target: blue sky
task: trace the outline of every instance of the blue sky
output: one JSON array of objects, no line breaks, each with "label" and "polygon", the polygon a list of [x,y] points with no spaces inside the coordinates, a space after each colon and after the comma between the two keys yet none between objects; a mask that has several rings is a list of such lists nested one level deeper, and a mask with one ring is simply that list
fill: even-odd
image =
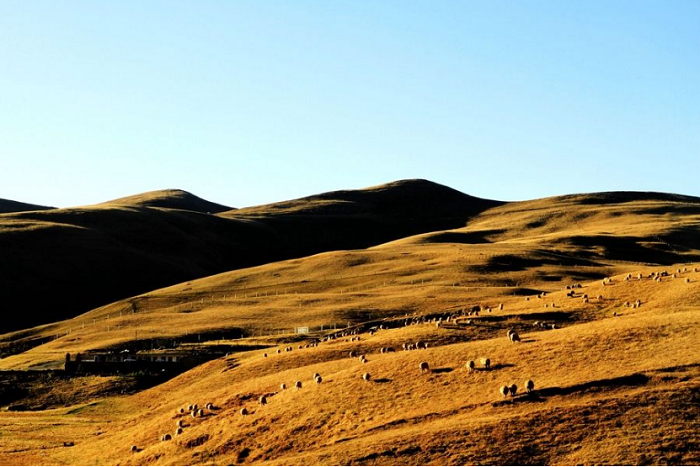
[{"label": "blue sky", "polygon": [[290,1],[0,1],[0,198],[60,206],[90,204],[154,189],[182,188],[210,200],[239,207],[284,200],[336,189],[360,188],[405,178],[426,178],[475,196],[506,200],[521,200],[561,194],[616,190],[663,191],[700,196],[700,1],[620,1]]}]

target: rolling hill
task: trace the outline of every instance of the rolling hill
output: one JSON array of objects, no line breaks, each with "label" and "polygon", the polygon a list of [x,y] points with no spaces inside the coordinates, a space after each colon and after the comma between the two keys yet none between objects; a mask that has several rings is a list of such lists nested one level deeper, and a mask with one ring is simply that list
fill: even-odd
[{"label": "rolling hill", "polygon": [[16,330],[75,316],[98,306],[165,286],[230,270],[333,250],[361,248],[423,232],[463,226],[470,216],[502,203],[475,198],[427,181],[409,180],[363,190],[334,192],[281,204],[236,210],[206,201],[182,191],[172,190],[153,192],[92,206],[0,215],[0,249],[4,254],[0,267],[0,280],[7,286],[4,296],[1,331]]},{"label": "rolling hill", "polygon": [[[0,335],[0,369],[7,370],[8,386],[31,368],[29,384],[0,387],[0,397],[18,410],[0,412],[0,463],[122,465],[408,465],[697,464],[700,460],[700,439],[695,425],[700,412],[700,354],[695,350],[700,310],[700,198],[639,192],[581,194],[512,203],[484,202],[423,181],[411,181],[208,215],[190,210],[117,204],[83,208],[82,223],[94,229],[120,215],[124,227],[144,215],[176,227],[171,215],[214,230],[223,223],[238,222],[251,230],[245,241],[288,241],[278,254],[296,252],[298,257],[263,260],[259,264],[175,283],[103,305],[74,317]],[[101,350],[117,353],[129,347],[188,350],[225,349],[228,353],[147,389],[133,387],[128,375],[68,377],[60,373],[65,354]],[[313,252],[314,233],[337,232],[339,243],[364,246]],[[446,201],[444,210],[403,202],[419,187]],[[162,257],[171,246],[152,242],[130,247]],[[141,224],[117,238],[123,243],[133,242]],[[516,395],[502,397],[500,387],[517,384]],[[192,417],[187,407],[196,403],[204,410]],[[52,225],[72,225],[59,217],[52,217]],[[424,350],[401,350],[420,341]],[[535,382],[532,393],[524,391],[527,379]],[[506,337],[509,330],[519,334],[517,342]],[[421,361],[429,364],[429,372],[419,371]],[[62,213],[73,220],[76,210]],[[465,364],[476,361],[474,372]]]},{"label": "rolling hill", "polygon": [[9,213],[31,211],[45,210],[56,209],[51,207],[37,205],[4,199],[0,199],[0,214]]}]

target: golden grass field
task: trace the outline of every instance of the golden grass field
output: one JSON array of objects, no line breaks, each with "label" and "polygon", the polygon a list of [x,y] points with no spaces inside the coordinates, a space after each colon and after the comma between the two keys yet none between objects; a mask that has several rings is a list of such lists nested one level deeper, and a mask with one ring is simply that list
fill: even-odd
[{"label": "golden grass field", "polygon": [[[17,351],[0,360],[0,370],[61,369],[65,353],[128,345],[132,340],[242,331],[246,338],[207,343],[269,347],[239,352],[206,363],[149,389],[119,394],[116,377],[83,377],[44,385],[16,401],[31,404],[32,394],[41,394],[44,410],[0,411],[0,464],[133,465],[337,465],[700,464],[700,347],[696,344],[700,322],[700,199],[654,194],[602,193],[495,205],[470,218],[463,227],[408,236],[367,248],[324,252],[194,279],[104,305],[75,317],[1,335],[0,344]],[[298,348],[349,325],[354,329],[369,321],[387,324],[388,328],[323,342],[316,347]],[[277,211],[300,211],[300,201],[258,208],[256,216]],[[178,414],[180,407],[215,405],[201,417]],[[515,397],[501,397],[499,387],[515,383],[520,389]],[[440,314],[444,321],[404,325],[408,321]],[[428,349],[403,351],[403,343],[427,342]],[[177,420],[183,420],[183,433],[161,442],[162,434],[175,434]],[[508,329],[517,330],[522,341],[513,343],[505,336]],[[312,334],[295,335],[294,327],[310,326]],[[523,393],[528,378],[536,384],[533,394]],[[565,286],[582,284],[572,299]],[[476,304],[483,308],[478,316],[466,316]],[[421,373],[418,363],[427,361],[432,371]],[[480,358],[490,358],[492,369],[483,369]],[[662,270],[669,273],[657,281],[649,276]],[[533,325],[537,321],[555,325],[553,330]],[[470,372],[464,364],[475,359],[476,371]],[[314,372],[322,375],[321,385],[313,382]],[[396,352],[380,353],[381,347],[394,347]],[[349,354],[366,355],[366,364]],[[219,215],[235,218],[237,209]]]}]

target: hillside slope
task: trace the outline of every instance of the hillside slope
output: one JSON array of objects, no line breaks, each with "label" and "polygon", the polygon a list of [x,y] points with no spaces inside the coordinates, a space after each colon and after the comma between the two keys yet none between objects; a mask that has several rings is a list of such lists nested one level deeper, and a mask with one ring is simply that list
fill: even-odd
[{"label": "hillside slope", "polygon": [[[204,364],[164,384],[135,395],[96,400],[74,406],[34,412],[0,412],[3,440],[0,444],[0,462],[18,464],[161,465],[465,465],[476,464],[503,465],[609,464],[624,465],[694,465],[700,462],[700,439],[695,425],[700,412],[700,354],[693,350],[700,319],[700,274],[695,263],[677,278],[625,280],[626,274],[617,275],[605,286],[598,282],[583,282],[581,292],[595,298],[586,306],[593,314],[589,320],[565,322],[562,328],[544,330],[533,324],[545,310],[541,299],[506,301],[506,307],[471,325],[428,322],[369,332],[319,343],[317,347],[297,348],[310,340],[295,341],[291,351],[284,351],[287,342],[273,348],[238,353]],[[402,351],[402,343],[427,342],[427,350]],[[515,396],[501,397],[499,387],[514,384],[519,388]],[[195,403],[205,408],[201,416],[191,417],[186,408]],[[521,342],[510,343],[505,334],[509,327],[520,333]],[[548,294],[547,301],[566,302],[564,290]],[[643,296],[641,308],[624,307],[623,301]],[[528,395],[524,388],[526,380],[534,381],[534,391]],[[428,362],[430,372],[420,372],[419,362]],[[476,371],[469,371],[465,363],[476,360]],[[323,376],[320,384],[313,383],[314,372]],[[171,441],[159,441],[165,433],[174,435]],[[349,354],[366,355],[366,364]],[[176,422],[182,422],[183,432],[176,435]],[[585,306],[579,297],[571,308]],[[489,357],[490,369],[480,361]],[[396,352],[380,351],[391,346]]]},{"label": "hillside slope", "polygon": [[229,211],[221,215],[211,215],[197,211],[220,208],[184,192],[155,192],[87,207],[0,215],[0,249],[3,253],[3,261],[0,265],[0,280],[7,285],[0,331],[16,330],[75,316],[98,306],[165,286],[230,270],[332,250],[360,248],[422,232],[464,226],[469,217],[500,203],[480,200],[426,181],[407,181],[380,187],[323,195],[325,205],[344,206],[342,210],[316,212],[318,199],[313,197],[292,202],[304,215],[291,215],[277,208],[263,207]]},{"label": "hillside slope", "polygon": [[31,211],[45,210],[56,209],[51,207],[37,205],[4,199],[0,199],[0,214],[9,213]]},{"label": "hillside slope", "polygon": [[[5,368],[27,368],[61,364],[64,353],[129,344],[137,330],[141,339],[169,339],[177,341],[195,333],[223,336],[256,336],[292,332],[297,326],[318,329],[415,314],[422,315],[478,305],[493,308],[500,302],[517,309],[527,306],[522,297],[561,290],[564,285],[599,279],[631,269],[648,274],[669,264],[700,261],[700,204],[695,201],[642,198],[633,202],[595,204],[563,198],[514,203],[482,212],[461,229],[422,234],[361,250],[331,252],[222,273],[121,300],[66,321],[1,337],[0,352],[7,356],[32,343],[54,339],[25,353],[7,358],[0,363]],[[590,319],[585,308],[580,310],[578,302],[557,303],[557,320]]]},{"label": "hillside slope", "polygon": [[233,210],[230,207],[202,199],[186,191],[174,189],[168,189],[148,192],[137,195],[117,199],[101,204],[106,205],[121,205],[139,207],[152,207],[174,209],[193,211],[203,213],[218,213]]}]

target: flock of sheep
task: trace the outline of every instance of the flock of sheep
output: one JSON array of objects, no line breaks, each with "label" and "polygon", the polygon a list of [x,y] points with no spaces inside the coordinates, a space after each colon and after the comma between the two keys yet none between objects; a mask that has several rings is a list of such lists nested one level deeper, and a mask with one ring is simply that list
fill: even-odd
[{"label": "flock of sheep", "polygon": [[[437,323],[438,328],[443,323],[455,322],[463,316],[478,316],[479,310],[492,311],[489,307],[475,307],[470,311],[463,310],[460,315],[449,314],[431,319],[425,317],[407,319],[403,322],[403,326],[433,322]],[[192,404],[179,408],[177,415],[182,416],[188,413],[195,419],[204,417],[206,413],[214,416],[216,408],[211,403],[207,403],[205,407],[207,412],[196,404]],[[350,342],[361,341],[361,328],[336,332],[324,337],[321,341],[325,342],[345,338]],[[679,268],[675,274],[670,274],[666,271],[654,272],[645,277],[659,282],[666,277],[674,278],[683,273],[688,272],[687,268]],[[513,397],[517,395],[518,387],[515,383],[499,386],[498,393],[504,397]],[[186,426],[181,418],[176,423],[174,435],[168,433],[161,435],[161,441],[167,441],[172,440],[174,436],[180,436]],[[403,351],[409,351],[428,348],[428,343],[420,340],[416,342],[407,342],[402,345]],[[507,330],[506,336],[511,343],[517,343],[521,342],[520,334],[513,328]],[[583,288],[580,284],[566,285],[567,297],[575,297],[577,289]],[[490,358],[480,358],[480,370],[488,371],[492,369]],[[465,362],[466,372],[471,373],[477,371],[477,364],[473,359]],[[556,324],[539,321],[535,321],[533,326],[548,329],[556,329]],[[357,355],[357,351],[348,351],[349,358],[358,358],[363,365],[368,361],[366,355]],[[527,394],[533,394],[535,386],[533,380],[529,379],[524,382],[524,387]],[[421,373],[430,373],[431,369],[428,361],[420,361],[418,368]],[[259,405],[263,406],[268,403],[268,398],[278,393],[268,393],[261,395],[258,399]],[[639,308],[643,303],[639,299],[634,302],[624,302],[625,307]],[[324,380],[320,374],[314,373],[311,380],[317,384],[321,384]],[[367,330],[371,336],[378,330],[388,328],[382,324]],[[383,354],[395,352],[394,347],[381,347],[379,351]],[[298,346],[299,349],[319,346],[317,341]],[[369,372],[363,372],[361,376],[363,380],[369,382],[373,380]],[[613,278],[606,278],[602,280],[603,286],[613,285]],[[302,381],[296,380],[293,386],[298,390],[302,389]],[[244,406],[238,412],[244,416],[251,412]],[[631,274],[627,274],[623,280],[628,282],[634,279]],[[544,291],[536,296],[542,300],[548,295]],[[589,302],[588,294],[580,294],[585,303]],[[287,384],[281,383],[279,387],[282,392],[287,389]],[[283,351],[288,352],[293,351],[293,346],[286,346]],[[645,276],[640,272],[635,278],[642,280]],[[131,448],[134,453],[139,451],[136,445]],[[505,306],[501,303],[497,308],[502,311]],[[604,298],[598,294],[597,298],[600,302]],[[281,354],[283,349],[277,349],[276,353]],[[268,358],[268,353],[262,353],[264,358]],[[694,268],[694,272],[699,272],[698,268]],[[685,282],[690,282],[690,278],[686,278]],[[531,297],[525,297],[528,302]]]}]

